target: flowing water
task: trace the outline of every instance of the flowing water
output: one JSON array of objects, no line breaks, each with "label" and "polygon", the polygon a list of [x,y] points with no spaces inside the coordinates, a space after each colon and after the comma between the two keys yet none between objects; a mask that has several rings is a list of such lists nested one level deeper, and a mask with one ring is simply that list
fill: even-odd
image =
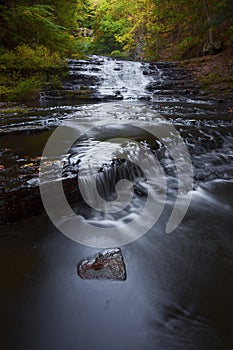
[{"label": "flowing water", "polygon": [[[38,162],[48,138],[57,127],[65,123],[62,135],[50,159],[46,159],[48,170],[40,180],[52,187],[51,179],[75,179],[80,178],[83,198],[76,190],[70,201],[74,212],[96,228],[116,229],[120,232],[122,227],[142,214],[151,186],[156,189],[156,199],[165,203],[160,217],[142,238],[122,247],[127,271],[127,280],[123,282],[97,281],[82,281],[77,275],[77,265],[80,260],[96,253],[98,249],[81,245],[68,239],[50,222],[46,215],[39,215],[1,226],[1,319],[1,341],[4,349],[31,349],[36,350],[59,349],[143,349],[148,350],[193,349],[202,350],[233,349],[233,237],[232,233],[233,183],[233,149],[232,102],[206,98],[196,92],[197,87],[186,82],[186,76],[173,65],[164,63],[153,64],[122,61],[95,56],[88,61],[70,61],[71,70],[69,80],[63,85],[66,90],[78,90],[85,85],[92,91],[92,98],[87,101],[71,101],[53,98],[54,94],[44,93],[40,105],[23,113],[12,113],[1,119],[0,162],[5,168],[1,170],[2,193],[14,193],[14,201],[20,200],[16,194],[26,188],[31,196],[38,188]],[[176,201],[183,189],[192,194],[191,203],[184,218],[172,233],[166,235],[165,230]],[[131,180],[133,188],[132,198],[122,210],[117,211],[119,203],[109,212],[94,210],[99,203],[99,195],[110,204],[117,200],[117,193],[123,196],[126,190],[117,185],[121,179]],[[176,150],[179,139],[186,146],[193,166],[193,173],[186,169],[187,163]],[[135,238],[136,233],[129,229],[125,234]],[[93,193],[93,182],[96,182],[97,192]],[[64,214],[61,218],[62,224],[68,220]],[[148,218],[142,220],[141,226],[146,226]],[[69,198],[70,186],[64,191]],[[147,175],[154,174],[153,178],[148,182]],[[73,141],[74,135],[82,135]],[[178,180],[182,177],[182,186]],[[178,132],[178,139],[173,128]]]}]

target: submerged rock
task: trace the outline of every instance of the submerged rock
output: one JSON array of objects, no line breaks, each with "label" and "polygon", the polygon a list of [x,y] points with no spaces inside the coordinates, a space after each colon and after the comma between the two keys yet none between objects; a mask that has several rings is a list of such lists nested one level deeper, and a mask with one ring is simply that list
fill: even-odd
[{"label": "submerged rock", "polygon": [[100,252],[94,256],[88,258],[81,261],[78,266],[78,275],[83,279],[99,279],[122,280],[126,280],[126,273],[125,266],[122,254],[120,248],[116,248],[112,249],[106,249]]}]

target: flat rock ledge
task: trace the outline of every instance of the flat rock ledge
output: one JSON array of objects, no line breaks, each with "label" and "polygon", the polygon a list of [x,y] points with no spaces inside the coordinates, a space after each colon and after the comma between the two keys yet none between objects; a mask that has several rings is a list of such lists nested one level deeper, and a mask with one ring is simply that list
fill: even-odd
[{"label": "flat rock ledge", "polygon": [[78,265],[78,275],[83,279],[87,279],[110,280],[117,280],[122,281],[126,280],[126,271],[122,253],[120,248],[115,248],[113,249],[106,249],[101,251],[95,255],[86,259],[82,260]]}]

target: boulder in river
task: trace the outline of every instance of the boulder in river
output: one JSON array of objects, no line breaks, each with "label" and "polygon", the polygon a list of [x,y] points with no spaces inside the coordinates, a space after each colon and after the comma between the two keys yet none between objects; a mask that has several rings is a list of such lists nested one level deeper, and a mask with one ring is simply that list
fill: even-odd
[{"label": "boulder in river", "polygon": [[78,275],[83,279],[119,280],[126,280],[126,271],[122,253],[120,248],[115,248],[111,249],[106,249],[100,252],[94,256],[88,258],[81,261],[78,266]]}]

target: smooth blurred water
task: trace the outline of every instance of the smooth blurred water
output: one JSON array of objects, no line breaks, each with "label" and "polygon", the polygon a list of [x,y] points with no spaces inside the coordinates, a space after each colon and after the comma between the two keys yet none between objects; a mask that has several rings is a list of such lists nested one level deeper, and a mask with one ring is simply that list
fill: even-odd
[{"label": "smooth blurred water", "polygon": [[[60,105],[34,108],[24,115],[12,115],[2,120],[0,141],[1,161],[9,169],[17,165],[19,158],[40,156],[47,139],[60,121],[87,123],[91,129],[73,145],[68,155],[64,155],[64,176],[75,176],[81,163],[85,167],[92,161],[98,172],[99,191],[105,199],[115,195],[115,177],[112,164],[115,151],[121,149],[123,145],[109,143],[108,139],[120,136],[134,140],[124,146],[130,158],[137,156],[139,151],[133,142],[137,142],[157,156],[166,176],[167,196],[164,210],[159,220],[143,237],[121,248],[127,271],[127,280],[123,282],[81,280],[77,274],[77,265],[80,260],[98,252],[93,248],[83,246],[68,239],[57,230],[45,215],[28,218],[13,224],[1,226],[0,264],[1,280],[0,338],[3,349],[56,350],[75,349],[165,350],[182,349],[209,350],[232,349],[233,339],[233,237],[232,233],[233,221],[232,215],[233,203],[233,153],[232,120],[227,104],[181,96],[176,99],[161,97],[159,101],[123,101],[89,104]],[[176,167],[165,146],[143,130],[145,124],[161,124],[158,111],[178,130],[189,151],[194,169],[194,185],[191,204],[181,224],[170,234],[165,234],[165,228],[173,207],[177,191]],[[147,193],[142,172],[128,161],[119,165],[118,178],[130,178],[134,183],[135,192],[132,202],[121,214],[98,214],[79,201],[72,206],[84,218],[98,225],[118,225],[120,221],[126,220],[131,212],[138,216],[143,207]],[[118,65],[131,69],[141,69],[140,64],[119,62]],[[91,128],[96,120],[108,120],[108,126]],[[119,121],[136,120],[138,129],[124,123],[120,127]],[[95,153],[93,147],[103,142],[101,153]],[[106,64],[114,68],[116,63],[106,59]]]}]

